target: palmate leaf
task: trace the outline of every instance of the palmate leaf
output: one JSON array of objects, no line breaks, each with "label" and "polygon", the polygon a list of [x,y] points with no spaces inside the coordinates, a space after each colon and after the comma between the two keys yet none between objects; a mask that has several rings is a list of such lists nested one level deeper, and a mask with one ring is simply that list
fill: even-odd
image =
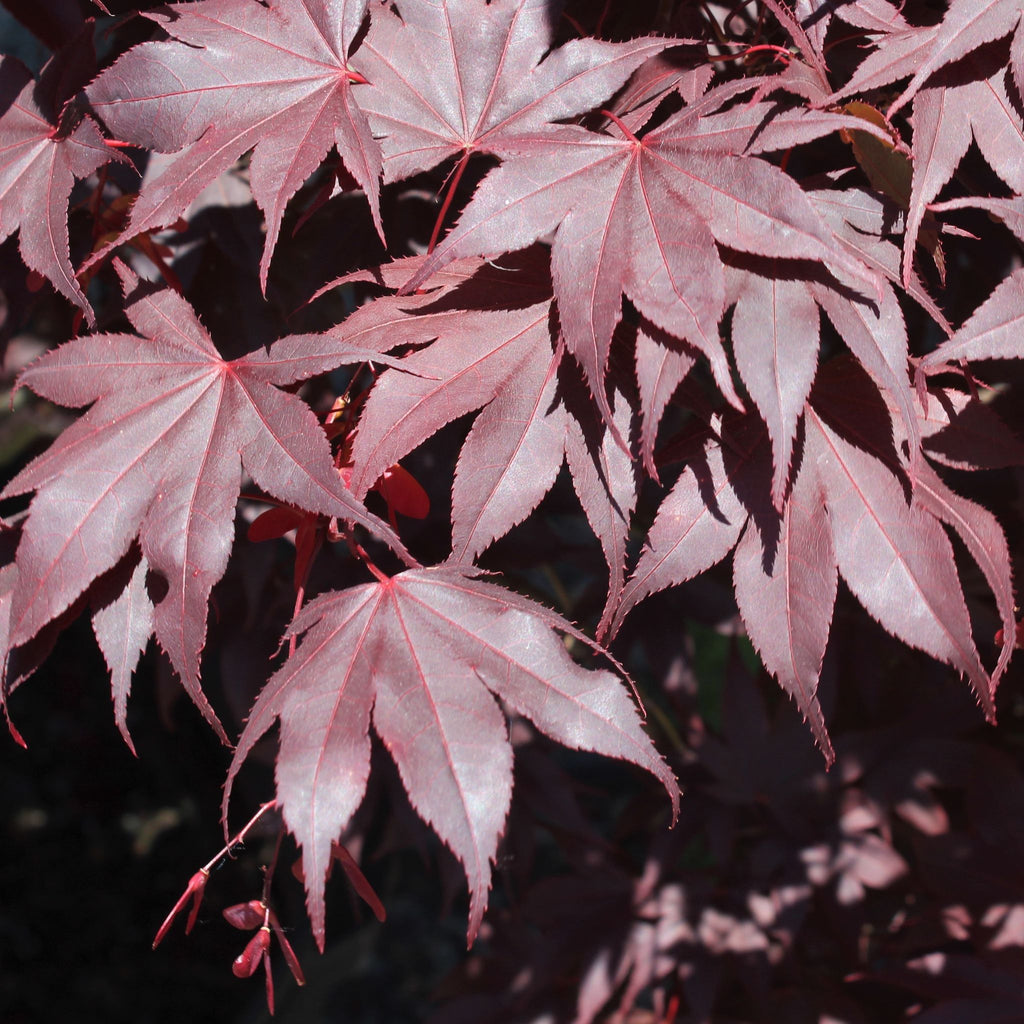
[{"label": "palmate leaf", "polygon": [[512,752],[499,700],[561,744],[627,760],[650,771],[664,784],[676,811],[679,791],[673,774],[655,750],[621,681],[609,671],[584,669],[572,661],[557,632],[583,637],[558,615],[495,584],[476,579],[455,566],[409,571],[386,580],[319,597],[298,614],[288,634],[304,636],[294,655],[269,681],[255,704],[232,761],[225,793],[225,814],[235,776],[257,741],[280,719],[281,733],[277,767],[277,796],[287,825],[302,847],[308,906],[315,936],[322,949],[324,938],[324,887],[331,847],[361,802],[370,768],[369,721],[396,763],[412,805],[463,863],[470,891],[468,942],[476,937],[486,908],[493,861],[511,798]]},{"label": "palmate leaf", "polygon": [[87,92],[92,107],[118,139],[157,151],[178,153],[161,175],[146,185],[133,208],[131,222],[119,240],[173,223],[209,182],[251,149],[250,179],[253,195],[267,219],[267,236],[259,273],[264,287],[286,204],[334,145],[348,170],[367,196],[377,229],[383,235],[379,210],[380,149],[352,95],[348,56],[369,0],[310,0],[262,5],[251,0],[203,0],[146,11],[173,39],[136,45],[90,85]]},{"label": "palmate leaf", "polygon": [[[528,517],[552,486],[565,456],[584,514],[601,544],[609,570],[610,585],[597,635],[605,630],[620,596],[630,515],[636,502],[639,476],[618,440],[631,435],[632,406],[620,392],[614,396],[612,429],[594,420],[592,403],[562,364],[563,351],[552,310],[548,261],[538,250],[529,250],[509,266],[477,266],[477,274],[457,277],[454,290],[446,283],[428,295],[380,298],[364,305],[336,330],[345,343],[379,348],[410,344],[418,349],[403,359],[400,366],[422,376],[417,380],[389,369],[379,376],[364,404],[351,452],[350,486],[359,497],[392,465],[457,417],[481,409],[459,455],[452,492],[452,551],[449,562],[469,564],[497,539]],[[457,304],[461,286],[463,306],[480,293],[481,284],[501,283],[506,309],[468,309]],[[379,270],[381,280],[394,280],[394,266]]]},{"label": "palmate leaf", "polygon": [[902,18],[896,17],[887,22],[880,20],[877,25],[866,21],[864,27],[888,30],[861,64],[850,81],[832,96],[833,101],[883,86],[903,78],[911,79],[887,111],[890,118],[916,95],[937,71],[965,57],[985,44],[1013,33],[1019,34],[1018,24],[1024,5],[1020,0],[999,0],[980,4],[972,0],[951,0],[940,24],[908,28]]},{"label": "palmate leaf", "polygon": [[[612,334],[622,315],[623,294],[654,325],[693,346],[709,359],[716,383],[727,400],[740,404],[717,328],[724,309],[724,276],[717,244],[773,258],[810,259],[834,265],[875,293],[878,282],[856,257],[839,244],[794,181],[766,161],[739,155],[763,119],[750,119],[742,107],[716,116],[717,109],[743,91],[734,84],[715,90],[639,140],[612,126],[607,135],[570,127],[520,137],[501,166],[487,176],[453,230],[404,287],[410,292],[429,279],[430,274],[457,257],[494,254],[523,247],[555,229],[551,266],[559,319],[566,345],[579,362],[607,423],[612,421],[603,385]],[[830,129],[818,124],[812,136]]]},{"label": "palmate leaf", "polygon": [[[512,158],[488,176],[451,234],[406,287],[415,288],[433,271],[459,255],[492,255],[509,247],[522,248],[558,226],[551,263],[561,328],[568,348],[582,365],[600,408],[611,421],[603,384],[612,333],[620,318],[623,290],[650,320],[709,355],[720,387],[737,402],[716,328],[723,309],[722,269],[710,230],[671,181],[660,161],[649,159],[626,140],[566,127],[556,137],[549,132],[521,144],[532,152],[529,161]],[[660,211],[670,209],[673,217],[662,217]]]},{"label": "palmate leaf", "polygon": [[732,417],[706,439],[701,455],[691,459],[662,504],[612,623],[613,636],[628,612],[647,596],[691,579],[720,561],[735,547],[733,568],[737,602],[749,634],[765,664],[797,704],[829,760],[832,751],[815,693],[836,597],[837,570],[866,610],[889,632],[967,675],[982,708],[992,717],[994,690],[1009,660],[1010,648],[1005,644],[991,676],[978,655],[952,549],[944,523],[957,533],[989,582],[1006,637],[1013,634],[1013,592],[1009,551],[1000,527],[990,512],[954,494],[922,457],[918,465],[918,489],[914,499],[895,453],[905,431],[890,432],[881,395],[849,357],[832,362],[820,374],[804,411],[802,438],[791,491],[781,512],[770,502],[765,446],[748,422]]},{"label": "palmate leaf", "polygon": [[[224,571],[231,546],[242,465],[258,486],[282,502],[361,524],[404,552],[392,529],[365,510],[346,488],[334,466],[326,436],[304,401],[277,388],[346,363],[388,357],[339,345],[326,336],[292,336],[231,362],[223,360],[189,305],[173,291],[134,287],[134,276],[124,270],[129,320],[141,335],[101,334],[77,339],[42,357],[21,374],[20,382],[59,405],[93,407],[7,485],[2,497],[36,491],[17,551],[18,580],[11,601],[8,647],[24,645],[124,556],[137,536],[146,565],[166,580],[168,591],[151,612],[152,628],[194,701],[223,735],[199,685],[199,657],[205,641],[208,595]],[[115,634],[135,635],[143,600],[137,572],[125,595],[97,617],[97,635],[112,670],[119,716],[127,679],[117,663],[132,659]]]},{"label": "palmate leaf", "polygon": [[[404,344],[418,347],[400,365],[422,376],[418,380],[391,369],[381,374],[364,403],[352,448],[350,486],[361,497],[387,468],[457,417],[481,409],[459,455],[452,491],[452,563],[469,564],[492,543],[530,515],[553,484],[565,456],[586,517],[601,544],[609,568],[610,586],[598,634],[604,631],[620,595],[630,514],[636,501],[638,477],[616,438],[630,436],[631,406],[621,394],[615,397],[616,430],[610,431],[594,419],[587,395],[560,374],[563,350],[555,332],[547,260],[535,251],[524,254],[516,269],[478,266],[478,274],[461,278],[465,302],[485,282],[500,279],[519,308],[501,310],[459,308],[447,284],[431,295],[401,298],[385,297],[366,304],[336,330],[345,343],[385,348]],[[570,411],[564,399],[567,386],[575,398]],[[381,268],[381,278],[394,278],[394,268]]]},{"label": "palmate leaf", "polygon": [[365,495],[384,471],[454,419],[483,407],[508,387],[528,360],[548,366],[552,357],[549,300],[511,311],[446,309],[415,315],[389,300],[379,300],[360,309],[337,333],[346,343],[388,346],[434,342],[402,359],[401,367],[421,376],[412,381],[402,372],[383,372],[365,403],[352,449],[351,487],[356,495]]},{"label": "palmate leaf", "polygon": [[85,116],[76,121],[72,111],[62,120],[60,105],[54,111],[52,101],[63,102],[67,96],[46,96],[46,77],[60,73],[60,54],[52,59],[37,83],[23,66],[13,57],[0,56],[0,241],[18,230],[20,251],[27,266],[46,277],[60,293],[84,311],[92,322],[93,312],[71,267],[67,215],[69,198],[76,179],[85,178],[112,157],[94,120]]},{"label": "palmate leaf", "polygon": [[382,145],[386,180],[397,180],[431,168],[447,158],[471,152],[501,154],[506,140],[586,112],[612,94],[647,59],[682,41],[651,37],[618,44],[591,39],[574,40],[549,53],[556,16],[548,0],[418,0],[409,0],[394,7],[374,7],[368,36],[353,57],[353,65],[369,82],[355,93]]}]

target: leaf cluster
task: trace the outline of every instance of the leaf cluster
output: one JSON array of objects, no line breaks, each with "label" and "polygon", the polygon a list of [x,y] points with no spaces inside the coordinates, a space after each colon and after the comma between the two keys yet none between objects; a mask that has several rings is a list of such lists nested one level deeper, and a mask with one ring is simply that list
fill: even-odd
[{"label": "leaf cluster", "polygon": [[[480,933],[510,808],[516,729],[643,767],[661,783],[679,815],[680,729],[665,721],[659,754],[622,665],[607,653],[668,590],[724,583],[717,626],[739,627],[804,719],[828,766],[837,756],[819,691],[844,587],[888,635],[956,671],[989,721],[1019,633],[1006,520],[975,497],[969,474],[1020,465],[1024,447],[1012,428],[1016,363],[1023,355],[1024,4],[810,0],[641,5],[630,11],[536,0],[199,0],[131,11],[68,10],[41,35],[54,54],[35,74],[10,55],[0,61],[0,239],[12,264],[3,331],[17,357],[24,325],[55,309],[54,347],[19,368],[16,384],[55,406],[84,410],[42,451],[28,449],[3,489],[8,560],[0,570],[3,708],[73,618],[87,613],[110,673],[116,723],[130,746],[128,695],[143,652],[153,637],[185,691],[225,744],[241,723],[225,789],[224,825],[238,774],[277,727],[274,806],[299,847],[313,936],[324,948],[326,876],[368,792],[376,740],[386,749],[413,809],[462,864],[470,891],[468,942]],[[584,986],[591,1018],[623,984],[632,998],[660,975],[649,960],[611,968]],[[211,688],[211,608],[224,650],[258,634],[244,673]],[[645,920],[659,886],[676,886],[668,846],[640,891],[620,879],[626,913]],[[644,686],[657,709],[666,680]]]}]

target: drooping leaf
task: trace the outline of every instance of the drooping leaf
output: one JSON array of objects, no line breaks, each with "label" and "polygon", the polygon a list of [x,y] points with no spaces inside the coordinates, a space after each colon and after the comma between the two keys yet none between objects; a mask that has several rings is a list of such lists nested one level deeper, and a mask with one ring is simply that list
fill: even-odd
[{"label": "drooping leaf", "polygon": [[258,739],[279,719],[281,736],[277,767],[278,798],[287,825],[301,845],[309,911],[318,944],[324,941],[324,882],[333,844],[361,801],[369,770],[369,721],[395,761],[412,804],[462,862],[470,889],[469,942],[476,937],[486,908],[493,861],[510,802],[512,755],[499,699],[561,744],[625,759],[652,772],[663,783],[676,806],[678,791],[674,776],[655,751],[620,680],[605,670],[586,670],[573,662],[556,632],[578,633],[557,615],[497,585],[472,578],[454,566],[410,571],[380,582],[322,596],[302,610],[289,632],[305,635],[294,655],[270,680],[254,706],[232,762],[225,795],[226,808],[236,774]]},{"label": "drooping leaf", "polygon": [[817,474],[810,468],[798,474],[784,511],[777,538],[766,545],[752,518],[736,548],[733,561],[733,575],[737,602],[747,631],[764,664],[796,704],[830,765],[835,756],[818,699],[817,689],[837,592],[838,576],[831,529]]},{"label": "drooping leaf", "polygon": [[662,416],[673,394],[695,365],[697,361],[696,351],[685,343],[648,324],[641,323],[636,329],[635,354],[637,384],[639,389],[639,407],[641,423],[640,438],[640,454],[645,469],[655,481],[659,479],[654,457],[654,446]]},{"label": "drooping leaf", "polygon": [[[76,179],[85,178],[112,158],[94,119],[62,109],[68,95],[47,95],[46,80],[33,81],[27,70],[13,57],[0,56],[0,241],[18,230],[20,251],[27,266],[46,277],[59,292],[84,311],[92,323],[93,311],[76,278],[71,263],[67,219],[69,198]],[[56,74],[62,55],[56,55],[42,73]]]},{"label": "drooping leaf", "polygon": [[881,394],[854,360],[846,357],[831,362],[817,381],[803,412],[803,447],[794,481],[781,512],[767,506],[770,476],[762,469],[761,445],[749,428],[750,415],[728,423],[721,442],[709,437],[700,456],[691,459],[660,507],[612,623],[612,636],[632,608],[649,595],[693,578],[736,548],[733,568],[737,602],[752,639],[767,667],[796,702],[829,760],[832,748],[815,694],[836,594],[837,570],[869,613],[890,633],[966,674],[985,713],[992,715],[994,686],[1007,664],[1009,646],[1004,645],[992,677],[980,662],[951,545],[942,523],[954,528],[985,575],[995,597],[1005,636],[1013,636],[1012,583],[1006,540],[992,514],[953,493],[922,458],[917,465],[922,497],[912,502],[909,481],[895,453],[908,434],[901,426],[893,433]]},{"label": "drooping leaf", "polygon": [[721,561],[734,546],[747,519],[748,511],[741,502],[726,467],[720,439],[710,436],[705,443],[702,455],[688,464],[660,506],[654,523],[647,535],[643,552],[623,591],[622,598],[608,634],[614,636],[628,612],[643,599],[666,588],[689,580]]},{"label": "drooping leaf", "polygon": [[127,705],[133,673],[154,629],[154,605],[147,588],[146,579],[149,569],[146,559],[141,556],[132,570],[128,580],[118,594],[95,611],[92,618],[94,632],[110,673],[116,725],[129,747],[134,753],[134,746],[127,727]]},{"label": "drooping leaf", "polygon": [[815,413],[807,416],[806,459],[815,467],[824,489],[840,573],[862,605],[883,627],[906,642],[949,664],[968,677],[978,700],[990,717],[993,712],[991,681],[978,656],[949,538],[935,518],[918,504],[911,503],[902,482],[877,456],[847,441]]},{"label": "drooping leaf", "polygon": [[1004,637],[998,662],[991,676],[991,688],[994,693],[1007,666],[1013,649],[1012,638],[1015,632],[1015,611],[1010,554],[1003,530],[993,515],[982,507],[954,493],[931,468],[927,467],[918,480],[915,494],[932,515],[955,530],[982,571],[996,600]]},{"label": "drooping leaf", "polygon": [[622,592],[630,518],[637,501],[639,479],[631,458],[617,443],[616,436],[629,439],[631,435],[632,410],[624,394],[616,389],[612,395],[611,407],[616,431],[603,425],[595,438],[590,431],[585,432],[577,418],[569,416],[565,445],[566,457],[575,490],[590,526],[601,544],[609,570],[608,593],[596,633],[598,639],[603,639]]},{"label": "drooping leaf", "polygon": [[734,358],[740,374],[767,426],[772,442],[774,469],[771,495],[777,508],[781,508],[790,468],[797,425],[812,384],[817,366],[820,333],[818,308],[807,282],[760,274],[752,270],[732,275],[737,298],[732,327]]},{"label": "drooping leaf", "polygon": [[251,148],[250,181],[254,197],[267,219],[267,236],[259,273],[264,289],[284,210],[290,199],[335,145],[346,167],[367,196],[377,229],[383,234],[379,209],[380,148],[354,99],[348,57],[369,0],[301,0],[263,5],[246,0],[199,0],[145,12],[172,38],[135,46],[88,87],[92,107],[117,139],[160,152],[178,153],[161,175],[142,190],[123,238],[173,223],[205,186]]},{"label": "drooping leaf", "polygon": [[[125,312],[140,335],[102,334],[77,339],[42,357],[21,375],[20,382],[60,405],[93,407],[7,485],[3,497],[36,491],[17,554],[19,581],[12,598],[9,646],[24,644],[124,555],[137,536],[147,565],[165,579],[169,590],[153,611],[153,629],[190,695],[211,721],[218,723],[199,686],[199,657],[205,641],[208,598],[228,562],[242,464],[257,484],[282,502],[364,525],[403,551],[392,530],[365,510],[344,485],[333,464],[326,437],[305,402],[276,388],[348,362],[371,358],[389,361],[373,352],[341,346],[324,336],[292,336],[232,362],[223,360],[189,305],[173,291],[139,288],[130,295]],[[98,633],[106,655],[110,645],[102,618]],[[126,289],[136,283],[126,271]]]}]

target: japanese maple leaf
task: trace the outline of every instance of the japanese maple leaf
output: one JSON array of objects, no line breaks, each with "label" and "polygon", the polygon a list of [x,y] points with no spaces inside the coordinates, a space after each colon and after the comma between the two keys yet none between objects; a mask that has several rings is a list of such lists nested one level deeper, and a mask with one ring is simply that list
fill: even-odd
[{"label": "japanese maple leaf", "polygon": [[935,373],[948,364],[954,364],[960,360],[1007,359],[1021,358],[1024,353],[1024,270],[1017,269],[1002,281],[954,335],[921,360],[918,367],[919,373]]},{"label": "japanese maple leaf", "polygon": [[956,71],[940,72],[913,97],[913,145],[914,170],[907,219],[904,249],[904,271],[907,275],[926,208],[953,175],[973,139],[988,163],[1016,195],[1024,191],[1024,130],[1015,100],[1010,97],[1007,68],[995,53],[971,54],[957,65]]},{"label": "japanese maple leaf", "polygon": [[[243,465],[256,484],[282,502],[361,524],[403,550],[390,528],[366,511],[344,485],[335,468],[326,436],[304,401],[275,387],[326,371],[344,362],[388,358],[338,345],[326,336],[292,336],[231,362],[223,360],[189,305],[173,291],[141,289],[129,296],[126,313],[140,335],[102,334],[75,339],[41,358],[22,373],[19,382],[60,405],[93,407],[3,489],[3,497],[36,491],[17,552],[18,581],[11,598],[9,646],[24,645],[125,554],[137,536],[146,566],[166,579],[167,593],[152,610],[146,607],[144,568],[135,573],[122,602],[116,602],[96,621],[97,633],[108,661],[118,652],[120,630],[134,641],[150,615],[154,632],[195,702],[219,729],[199,686],[199,657],[205,641],[208,598],[226,568]],[[116,656],[133,659],[127,646]],[[113,664],[115,695],[120,678]]]},{"label": "japanese maple leaf", "polygon": [[[431,378],[416,382],[386,371],[379,376],[363,407],[353,445],[350,487],[362,497],[387,468],[457,417],[481,409],[460,454],[452,494],[452,559],[469,563],[491,543],[529,515],[553,483],[563,459],[567,413],[556,392],[561,350],[552,332],[550,272],[546,250],[536,247],[492,265],[477,259],[458,260],[432,279],[427,294],[398,298],[388,295],[365,304],[334,331],[342,343],[382,350],[403,344],[417,349],[401,363]],[[412,257],[357,276],[396,289],[423,263],[423,257]]]},{"label": "japanese maple leaf", "polygon": [[727,279],[731,298],[735,296],[732,332],[734,357],[739,373],[767,426],[772,443],[774,467],[771,498],[778,509],[783,507],[798,425],[815,376],[820,341],[819,306],[825,311],[843,340],[880,387],[889,395],[906,422],[911,462],[916,464],[920,447],[912,389],[907,366],[908,342],[903,312],[891,284],[883,282],[880,301],[868,301],[856,293],[843,293],[810,272],[802,278],[797,267],[785,278],[778,273],[778,266],[751,261],[751,265],[730,266]]},{"label": "japanese maple leaf", "polygon": [[803,440],[789,498],[780,513],[767,502],[768,480],[760,442],[752,443],[740,421],[707,440],[702,456],[692,459],[662,504],[612,624],[613,633],[631,608],[648,595],[697,576],[735,549],[733,567],[737,602],[750,637],[765,664],[799,706],[827,757],[831,750],[816,692],[835,600],[838,572],[866,610],[889,632],[967,675],[985,712],[991,716],[993,691],[1010,657],[1005,647],[991,677],[979,659],[946,525],[957,533],[987,578],[1005,626],[1013,624],[1013,594],[1008,546],[996,519],[984,509],[954,494],[921,459],[913,501],[894,452],[903,432],[893,435],[884,427],[888,418],[876,389],[854,362],[843,358],[819,376],[803,417]]},{"label": "japanese maple leaf", "polygon": [[334,145],[350,173],[366,193],[378,231],[382,232],[379,211],[380,149],[352,95],[348,53],[365,14],[368,0],[298,0],[264,5],[250,0],[202,0],[143,12],[174,38],[135,46],[89,86],[88,95],[94,110],[118,139],[161,152],[177,152],[177,158],[141,191],[123,238],[172,223],[207,184],[251,148],[250,181],[254,197],[267,219],[267,235],[260,271],[263,288],[286,204]]},{"label": "japanese maple leaf", "polygon": [[[861,63],[850,82],[833,95],[833,100],[862,93],[907,77],[911,80],[888,109],[889,118],[910,101],[938,70],[959,60],[985,44],[1013,33],[1019,35],[1018,23],[1024,8],[1023,0],[995,0],[981,4],[974,0],[951,0],[942,22],[935,26],[906,27],[900,18],[889,22],[893,29],[876,41],[875,49]],[[873,27],[865,18],[865,27]]]},{"label": "japanese maple leaf", "polygon": [[59,75],[61,55],[54,56],[37,83],[27,70],[13,57],[0,56],[0,241],[19,230],[19,248],[27,266],[46,277],[58,291],[85,312],[92,322],[92,310],[71,268],[67,216],[68,202],[75,180],[86,177],[112,158],[96,122],[69,109],[61,110],[68,95],[46,89],[47,79]]},{"label": "japanese maple leaf", "polygon": [[[630,514],[636,499],[637,477],[629,457],[615,440],[630,435],[631,408],[621,392],[614,396],[615,433],[595,421],[585,396],[568,411],[558,377],[563,351],[554,334],[548,261],[539,248],[497,267],[477,266],[477,273],[462,279],[462,296],[446,282],[433,295],[379,299],[360,308],[336,331],[347,343],[382,348],[402,344],[418,347],[401,365],[425,376],[416,380],[389,369],[380,375],[364,405],[352,449],[351,487],[361,497],[384,470],[458,416],[481,409],[460,452],[452,492],[452,561],[469,562],[534,511],[554,482],[565,454],[580,503],[604,550],[612,581],[599,634],[619,597]],[[505,301],[520,308],[500,310],[463,308],[484,283],[500,285]],[[394,279],[395,268],[381,268],[380,277]]]},{"label": "japanese maple leaf", "polygon": [[401,365],[420,377],[404,379],[401,372],[384,371],[375,384],[363,408],[352,447],[351,489],[360,498],[370,490],[383,472],[452,420],[485,406],[511,385],[527,362],[540,363],[545,372],[552,358],[550,299],[515,310],[466,310],[453,307],[417,314],[402,308],[409,300],[382,299],[361,308],[336,331],[344,343],[376,349],[434,341],[404,358]]},{"label": "japanese maple leaf", "polygon": [[479,0],[408,0],[397,7],[375,7],[368,37],[353,57],[353,66],[371,83],[355,93],[382,145],[386,180],[397,180],[431,168],[448,157],[473,151],[502,154],[504,140],[586,112],[617,90],[644,61],[681,41],[650,37],[619,44],[591,39],[574,40],[551,52],[553,13],[548,0],[498,0],[483,5]]},{"label": "japanese maple leaf", "polygon": [[477,580],[454,566],[412,571],[316,599],[298,614],[288,633],[305,637],[288,662],[270,679],[254,706],[231,763],[225,795],[225,813],[235,775],[257,741],[280,719],[281,731],[276,773],[277,796],[286,824],[301,845],[309,911],[318,945],[324,942],[324,884],[333,843],[362,801],[370,766],[370,722],[395,761],[413,807],[462,861],[470,888],[469,942],[476,936],[486,908],[493,862],[511,798],[512,750],[500,701],[562,744],[627,760],[653,773],[667,789],[676,809],[679,792],[674,776],[654,748],[620,679],[606,670],[587,670],[572,661],[558,633],[583,637],[558,615],[493,583]]},{"label": "japanese maple leaf", "polygon": [[451,259],[472,255],[492,255],[527,245],[554,230],[552,273],[560,323],[567,347],[578,359],[607,423],[613,422],[605,393],[604,378],[612,333],[620,318],[623,294],[654,325],[689,343],[708,357],[716,382],[726,399],[740,405],[717,329],[724,307],[724,274],[716,243],[774,258],[813,259],[842,267],[851,277],[875,282],[860,262],[841,247],[794,180],[764,160],[736,155],[757,128],[732,112],[714,118],[713,111],[741,91],[734,85],[712,92],[639,140],[627,131],[604,135],[569,126],[519,139],[515,153],[487,176],[451,232],[405,287],[410,292]]}]

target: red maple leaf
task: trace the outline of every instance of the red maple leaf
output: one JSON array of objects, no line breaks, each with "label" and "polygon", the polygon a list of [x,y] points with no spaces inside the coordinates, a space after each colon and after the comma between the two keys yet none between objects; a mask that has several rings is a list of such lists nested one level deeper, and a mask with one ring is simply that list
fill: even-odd
[{"label": "red maple leaf", "polygon": [[[395,533],[361,505],[346,487],[334,466],[326,435],[304,401],[277,388],[349,362],[389,358],[338,344],[326,336],[291,336],[241,358],[225,362],[186,301],[172,291],[142,288],[129,295],[125,312],[140,335],[100,334],[73,340],[39,359],[22,374],[19,382],[60,405],[93,407],[7,485],[2,497],[36,491],[17,553],[18,581],[11,596],[8,646],[21,646],[70,605],[101,574],[114,567],[137,537],[144,558],[122,597],[97,622],[97,632],[108,660],[117,637],[137,639],[137,630],[126,625],[145,613],[145,572],[150,568],[165,578],[168,592],[151,611],[153,630],[196,704],[221,729],[199,686],[199,657],[205,641],[208,598],[226,566],[234,532],[234,513],[243,465],[256,484],[282,502],[364,525],[403,552]],[[127,291],[137,284],[128,270],[122,270]]]},{"label": "red maple leaf", "polygon": [[204,187],[251,148],[250,181],[254,197],[267,219],[267,235],[259,273],[264,287],[286,204],[334,145],[354,179],[366,193],[377,228],[383,234],[379,211],[380,149],[352,95],[353,74],[346,63],[369,0],[311,0],[263,5],[246,0],[207,0],[146,11],[173,39],[137,45],[88,86],[90,104],[116,138],[160,152],[178,153],[158,178],[146,184],[134,206],[131,222],[121,239],[174,222]]},{"label": "red maple leaf", "polygon": [[499,700],[562,744],[628,760],[653,773],[665,785],[676,809],[679,793],[674,776],[654,748],[620,679],[606,670],[587,670],[571,660],[558,632],[586,639],[560,616],[493,583],[476,579],[454,566],[404,572],[392,578],[319,597],[298,614],[288,635],[305,634],[294,655],[269,681],[253,707],[230,768],[225,795],[225,814],[235,776],[257,741],[279,719],[281,735],[276,774],[277,796],[286,824],[301,845],[309,911],[315,937],[322,948],[324,940],[324,884],[335,842],[362,800],[370,768],[370,722],[395,761],[412,805],[463,863],[471,892],[468,941],[475,939],[486,908],[493,861],[512,795],[512,750]]},{"label": "red maple leaf", "polygon": [[450,234],[406,285],[405,292],[419,287],[433,271],[460,256],[487,255],[524,247],[553,230],[552,273],[561,329],[567,345],[581,365],[607,423],[613,422],[603,386],[612,334],[621,317],[623,294],[653,324],[706,354],[719,389],[733,404],[740,405],[717,329],[725,301],[724,274],[717,244],[770,257],[824,261],[875,288],[874,276],[838,242],[794,181],[765,160],[739,155],[759,125],[742,111],[713,116],[720,106],[744,90],[731,83],[678,113],[640,139],[619,122],[605,135],[570,126],[518,138],[512,154],[486,178]]},{"label": "red maple leaf", "polygon": [[[1007,636],[1013,631],[1013,593],[1009,553],[1000,525],[987,510],[953,493],[922,458],[913,500],[897,457],[882,397],[858,365],[848,358],[833,361],[820,374],[804,412],[803,440],[791,492],[781,513],[772,508],[763,431],[751,417],[729,418],[705,440],[703,454],[693,458],[663,501],[611,626],[613,634],[629,610],[650,594],[697,576],[735,550],[733,569],[737,603],[751,639],[767,667],[796,702],[829,760],[833,754],[815,691],[829,633],[838,572],[867,611],[889,632],[967,675],[979,701],[991,718],[995,688],[1009,660],[1012,644],[1005,646],[991,676],[979,659],[951,545],[942,524],[955,531],[981,569],[997,601]],[[896,445],[906,435],[897,428]]]},{"label": "red maple leaf", "polygon": [[[68,51],[62,51],[49,61],[37,82],[17,59],[4,55],[0,59],[0,241],[18,230],[21,255],[28,267],[47,278],[59,292],[84,311],[92,322],[92,310],[71,266],[67,218],[68,202],[75,180],[87,177],[114,156],[107,146],[95,121],[66,103],[75,89],[65,80]],[[85,57],[91,56],[91,34]],[[75,60],[81,60],[83,55],[75,50]]]},{"label": "red maple leaf", "polygon": [[369,36],[353,57],[353,65],[370,83],[355,92],[382,144],[386,180],[401,179],[431,168],[450,156],[481,152],[502,155],[506,141],[582,114],[610,96],[644,61],[683,40],[648,37],[619,44],[591,39],[574,40],[552,51],[553,17],[548,0],[495,0],[483,6],[475,0],[442,0],[436,3],[412,2],[374,9]]}]

